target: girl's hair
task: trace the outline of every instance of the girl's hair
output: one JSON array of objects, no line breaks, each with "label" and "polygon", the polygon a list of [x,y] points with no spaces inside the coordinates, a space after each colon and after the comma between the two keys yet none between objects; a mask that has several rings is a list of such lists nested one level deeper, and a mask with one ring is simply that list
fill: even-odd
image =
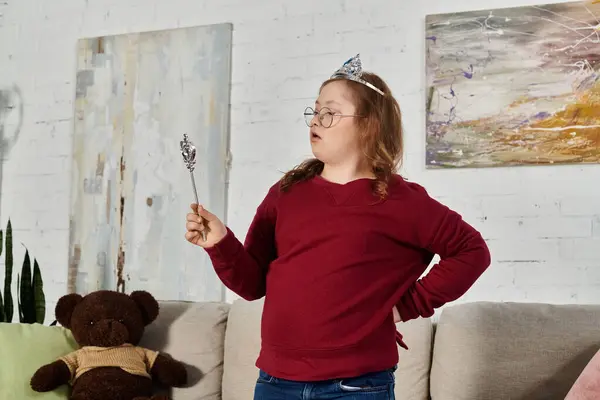
[{"label": "girl's hair", "polygon": [[[361,78],[372,84],[384,92],[383,96],[365,85],[354,81],[343,79],[351,90],[356,109],[356,114],[364,117],[355,119],[359,129],[362,133],[360,140],[366,159],[370,164],[372,171],[376,178],[374,190],[383,200],[387,195],[388,183],[402,161],[403,145],[401,114],[399,104],[392,95],[389,87],[378,75],[368,72],[363,72]],[[280,190],[285,191],[296,183],[310,179],[321,173],[324,167],[324,163],[318,159],[310,158],[286,173],[280,181]],[[329,83],[340,78],[334,78],[326,81],[322,84],[320,90]]]}]

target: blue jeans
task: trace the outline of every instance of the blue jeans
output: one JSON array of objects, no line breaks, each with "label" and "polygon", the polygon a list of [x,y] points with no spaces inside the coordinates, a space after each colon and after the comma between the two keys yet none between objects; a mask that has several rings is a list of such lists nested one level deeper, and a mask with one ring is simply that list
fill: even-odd
[{"label": "blue jeans", "polygon": [[337,379],[315,382],[297,382],[274,377],[261,370],[255,387],[254,400],[317,400],[334,399],[357,400],[395,400],[394,387],[395,383],[394,376],[395,368],[388,370],[366,374],[358,377],[342,379]]}]

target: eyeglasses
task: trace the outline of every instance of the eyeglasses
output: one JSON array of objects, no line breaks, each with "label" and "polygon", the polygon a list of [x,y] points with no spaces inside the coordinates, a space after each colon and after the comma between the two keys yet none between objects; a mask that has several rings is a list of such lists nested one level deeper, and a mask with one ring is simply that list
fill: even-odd
[{"label": "eyeglasses", "polygon": [[324,107],[317,113],[312,107],[307,107],[304,112],[304,116],[307,126],[311,127],[314,117],[317,116],[319,123],[322,127],[327,128],[331,127],[333,123],[335,118],[352,117],[363,117],[359,115],[347,115],[335,113],[328,108]]}]

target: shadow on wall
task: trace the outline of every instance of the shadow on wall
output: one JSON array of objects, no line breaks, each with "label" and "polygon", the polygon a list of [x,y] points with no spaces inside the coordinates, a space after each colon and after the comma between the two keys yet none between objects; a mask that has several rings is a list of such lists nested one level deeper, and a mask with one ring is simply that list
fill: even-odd
[{"label": "shadow on wall", "polygon": [[2,196],[3,168],[4,164],[17,141],[22,127],[24,111],[23,100],[20,89],[15,85],[9,88],[0,87],[0,210]]}]

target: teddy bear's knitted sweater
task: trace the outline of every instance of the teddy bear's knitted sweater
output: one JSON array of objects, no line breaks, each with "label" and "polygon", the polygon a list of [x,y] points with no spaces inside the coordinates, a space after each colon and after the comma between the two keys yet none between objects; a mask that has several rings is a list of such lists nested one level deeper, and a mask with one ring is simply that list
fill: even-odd
[{"label": "teddy bear's knitted sweater", "polygon": [[118,367],[131,374],[150,377],[149,373],[158,355],[158,352],[129,344],[125,344],[117,347],[107,347],[85,346],[60,358],[68,367],[71,373],[71,384],[84,373],[98,367]]}]

